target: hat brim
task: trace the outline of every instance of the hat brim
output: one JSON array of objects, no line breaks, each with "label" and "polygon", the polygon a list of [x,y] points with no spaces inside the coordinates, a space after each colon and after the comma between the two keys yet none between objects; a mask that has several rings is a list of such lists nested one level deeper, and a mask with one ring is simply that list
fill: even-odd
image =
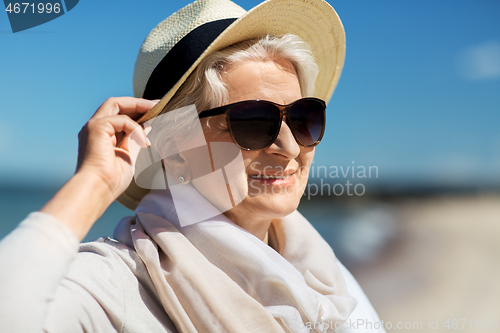
[{"label": "hat brim", "polygon": [[[143,123],[158,116],[177,91],[202,60],[211,53],[225,48],[233,44],[246,40],[258,38],[269,34],[278,36],[286,34],[293,34],[298,36],[310,46],[319,68],[319,72],[316,82],[315,96],[328,102],[332,96],[341,74],[345,57],[345,35],[343,26],[336,12],[325,0],[268,0],[253,8],[235,21],[218,36],[206,49],[178,81],[163,97],[158,104],[141,117],[138,122]],[[130,209],[134,210],[145,195],[150,190],[140,188],[132,178],[131,186],[116,200],[121,204]]]}]

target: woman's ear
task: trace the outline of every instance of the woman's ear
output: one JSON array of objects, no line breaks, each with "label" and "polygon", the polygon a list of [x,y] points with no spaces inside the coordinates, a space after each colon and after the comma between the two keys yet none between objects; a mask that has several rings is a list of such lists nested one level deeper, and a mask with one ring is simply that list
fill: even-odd
[{"label": "woman's ear", "polygon": [[162,159],[162,162],[165,169],[178,183],[182,183],[187,184],[192,178],[191,172],[188,163],[184,157],[179,154],[175,154]]},{"label": "woman's ear", "polygon": [[182,151],[178,153],[167,157],[162,160],[166,171],[177,181],[180,183],[186,183],[192,180],[208,175],[214,171],[213,162],[210,155],[208,146],[206,145],[205,145]]}]

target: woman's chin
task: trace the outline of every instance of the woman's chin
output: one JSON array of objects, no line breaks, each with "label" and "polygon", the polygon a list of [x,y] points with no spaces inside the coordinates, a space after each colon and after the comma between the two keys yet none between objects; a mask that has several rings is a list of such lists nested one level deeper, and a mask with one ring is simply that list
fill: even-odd
[{"label": "woman's chin", "polygon": [[270,219],[283,217],[290,214],[297,209],[302,196],[296,191],[290,191],[288,192],[283,191],[281,192],[263,192],[256,195],[249,195],[236,207],[243,208],[241,211],[250,212],[256,216],[268,216]]}]

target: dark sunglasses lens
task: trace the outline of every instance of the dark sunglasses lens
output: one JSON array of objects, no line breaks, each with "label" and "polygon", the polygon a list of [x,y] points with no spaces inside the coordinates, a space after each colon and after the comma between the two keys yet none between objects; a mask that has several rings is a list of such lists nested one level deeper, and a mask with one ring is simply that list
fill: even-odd
[{"label": "dark sunglasses lens", "polygon": [[270,145],[274,140],[278,132],[281,120],[279,111],[276,106],[263,102],[252,102],[238,105],[230,109],[227,114],[229,120],[229,124],[234,139],[239,146],[246,149],[261,149]]},{"label": "dark sunglasses lens", "polygon": [[320,102],[315,100],[305,100],[300,100],[291,106],[289,113],[291,124],[290,123],[291,129],[299,142],[305,146],[310,146],[316,144],[321,138],[324,131],[325,121],[324,105]]}]

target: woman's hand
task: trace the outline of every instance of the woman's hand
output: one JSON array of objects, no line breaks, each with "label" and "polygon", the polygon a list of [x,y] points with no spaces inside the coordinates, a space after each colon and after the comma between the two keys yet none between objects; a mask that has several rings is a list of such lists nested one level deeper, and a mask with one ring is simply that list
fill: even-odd
[{"label": "woman's hand", "polygon": [[90,172],[101,178],[108,187],[115,200],[128,186],[133,176],[133,165],[141,148],[149,147],[149,141],[146,137],[147,133],[132,119],[137,119],[154,106],[158,102],[128,97],[111,98],[101,105],[94,115],[82,129],[79,134],[79,143],[77,172]]},{"label": "woman's hand", "polygon": [[134,121],[151,108],[158,102],[129,97],[122,97],[118,98],[111,98],[102,104],[93,116],[82,129],[79,134],[79,153],[76,173],[40,211],[53,215],[72,230],[79,239],[83,239],[91,227],[107,208],[128,186],[133,176],[133,166],[141,147],[145,147],[150,144],[142,127]]}]

